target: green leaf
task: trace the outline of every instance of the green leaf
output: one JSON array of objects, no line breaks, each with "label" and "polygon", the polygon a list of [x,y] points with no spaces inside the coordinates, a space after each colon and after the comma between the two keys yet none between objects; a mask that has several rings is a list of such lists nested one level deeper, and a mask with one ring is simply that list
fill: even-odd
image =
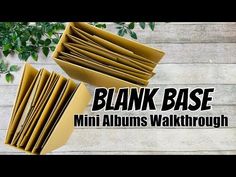
[{"label": "green leaf", "polygon": [[132,32],[131,30],[130,35],[133,39],[137,39],[137,35],[133,30]]},{"label": "green leaf", "polygon": [[9,51],[7,50],[11,49],[12,45],[9,43],[5,44],[3,46],[3,51]]},{"label": "green leaf", "polygon": [[152,31],[154,31],[155,26],[155,22],[149,22],[149,26]]},{"label": "green leaf", "polygon": [[65,25],[64,24],[59,22],[60,23],[57,23],[55,24],[56,28],[56,30],[64,30],[65,29]]},{"label": "green leaf", "polygon": [[36,61],[38,60],[38,54],[36,52],[32,52],[31,55],[31,56],[35,62]]},{"label": "green leaf", "polygon": [[133,23],[132,21],[128,26],[129,29],[134,29],[135,25],[134,21]]},{"label": "green leaf", "polygon": [[31,35],[27,32],[25,32],[21,37],[21,41],[23,42],[24,41],[25,42],[29,40],[30,36]]},{"label": "green leaf", "polygon": [[42,34],[38,31],[37,30],[36,36],[38,40],[40,40],[42,36]]},{"label": "green leaf", "polygon": [[5,36],[4,40],[2,42],[3,45],[9,44],[11,42],[9,38],[11,36]]},{"label": "green leaf", "polygon": [[5,57],[7,57],[9,55],[10,51],[11,50],[6,50],[8,51],[2,51]]},{"label": "green leaf", "polygon": [[53,43],[57,44],[59,41],[59,39],[58,38],[54,38],[52,39]]},{"label": "green leaf", "polygon": [[21,46],[26,46],[26,41],[21,41]]},{"label": "green leaf", "polygon": [[8,66],[6,62],[5,64],[3,60],[0,60],[1,61],[0,65],[1,63],[0,68],[1,72],[6,72],[8,70]]},{"label": "green leaf", "polygon": [[47,47],[43,47],[42,50],[45,56],[47,57],[49,53],[49,48]]},{"label": "green leaf", "polygon": [[19,67],[16,65],[11,65],[9,70],[12,72],[15,72],[19,70]]},{"label": "green leaf", "polygon": [[16,48],[19,49],[21,48],[21,41],[19,37],[16,39]]},{"label": "green leaf", "polygon": [[120,29],[118,32],[119,37],[120,36],[124,36],[125,32],[124,33],[124,29]]},{"label": "green leaf", "polygon": [[11,73],[7,73],[5,76],[6,81],[9,83],[9,82],[13,82],[14,78],[14,77]]},{"label": "green leaf", "polygon": [[33,45],[36,44],[36,40],[35,39],[31,37],[30,40]]},{"label": "green leaf", "polygon": [[53,25],[48,25],[47,27],[46,25],[46,30],[47,34],[51,37],[53,33]]},{"label": "green leaf", "polygon": [[30,56],[30,52],[24,52],[23,55],[23,60],[27,61]]},{"label": "green leaf", "polygon": [[18,55],[21,60],[27,61],[30,56],[30,52],[21,52],[23,53],[19,53],[19,55]]},{"label": "green leaf", "polygon": [[25,47],[25,51],[30,51],[28,52],[33,51],[34,51],[35,47],[36,46],[31,45],[29,45]]},{"label": "green leaf", "polygon": [[106,29],[104,28],[106,28],[106,24],[102,24],[102,28]]},{"label": "green leaf", "polygon": [[21,61],[22,59],[22,53],[18,53],[18,57]]},{"label": "green leaf", "polygon": [[51,43],[51,41],[48,37],[44,42],[44,43],[45,46],[49,46]]},{"label": "green leaf", "polygon": [[55,50],[55,46],[50,46],[50,50],[53,51]]},{"label": "green leaf", "polygon": [[101,29],[106,28],[106,24],[99,24],[101,23],[94,25],[99,28],[103,28]]},{"label": "green leaf", "polygon": [[146,23],[144,22],[139,22],[140,27],[143,29],[145,29],[145,27]]},{"label": "green leaf", "polygon": [[40,39],[38,42],[39,44],[44,45],[44,41]]},{"label": "green leaf", "polygon": [[15,41],[16,40],[18,36],[17,32],[14,32],[12,36],[12,39]]}]

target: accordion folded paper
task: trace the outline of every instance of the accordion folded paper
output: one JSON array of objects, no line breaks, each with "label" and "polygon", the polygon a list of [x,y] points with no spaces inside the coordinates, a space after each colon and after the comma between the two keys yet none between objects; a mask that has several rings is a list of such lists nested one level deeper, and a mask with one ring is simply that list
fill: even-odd
[{"label": "accordion folded paper", "polygon": [[53,54],[53,58],[70,77],[89,83],[96,86],[111,87],[121,88],[122,87],[132,87],[147,86],[150,80],[155,73],[153,71],[160,60],[163,56],[164,52],[125,38],[119,36],[93,26],[87,23],[79,22],[70,22],[67,26]]},{"label": "accordion folded paper", "polygon": [[34,154],[44,154],[53,150],[65,144],[73,130],[73,118],[74,114],[81,114],[91,99],[91,96],[83,83],[77,84],[70,79],[67,79],[60,75],[54,72],[51,73],[45,69],[38,70],[34,68],[29,64],[25,64],[22,79],[19,87],[8,130],[5,143]]}]

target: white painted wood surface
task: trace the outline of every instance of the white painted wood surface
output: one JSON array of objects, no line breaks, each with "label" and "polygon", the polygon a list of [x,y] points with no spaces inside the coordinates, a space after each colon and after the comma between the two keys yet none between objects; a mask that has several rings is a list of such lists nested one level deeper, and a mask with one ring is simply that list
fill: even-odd
[{"label": "white painted wood surface", "polygon": [[[169,87],[173,87],[180,88],[187,87],[191,88],[200,87],[206,88],[211,87],[215,87],[214,99],[212,102],[213,110],[202,112],[184,112],[190,115],[203,115],[215,116],[223,114],[229,117],[229,127],[217,129],[211,128],[164,128],[147,127],[143,128],[104,128],[100,127],[90,128],[76,128],[71,137],[66,145],[49,154],[236,154],[236,23],[158,23],[154,33],[149,30],[143,31],[137,28],[138,40],[139,41],[148,45],[159,48],[166,52],[166,55],[156,69],[157,74],[150,82],[149,87],[160,87],[160,93],[157,95],[162,95],[164,88]],[[22,70],[15,75],[15,81],[11,84],[7,84],[3,78],[0,78],[0,154],[23,154],[3,144],[16,92]],[[36,68],[40,68],[44,67],[51,71],[56,71],[61,74],[67,76],[55,63],[52,59],[41,56],[37,63],[30,61]],[[116,112],[120,116],[157,114],[161,111],[129,112]],[[22,67],[23,63],[18,60],[16,56],[9,56],[7,61],[21,65]],[[95,115],[97,114],[90,111],[91,107],[91,102],[84,114]],[[161,101],[161,96],[156,98],[157,107],[160,107]],[[110,23],[107,28],[113,32],[115,27]],[[94,90],[93,86],[87,85],[92,94]],[[174,114],[170,110],[165,115]],[[181,114],[181,111],[177,111],[176,114]],[[103,115],[103,112],[98,113]]]}]

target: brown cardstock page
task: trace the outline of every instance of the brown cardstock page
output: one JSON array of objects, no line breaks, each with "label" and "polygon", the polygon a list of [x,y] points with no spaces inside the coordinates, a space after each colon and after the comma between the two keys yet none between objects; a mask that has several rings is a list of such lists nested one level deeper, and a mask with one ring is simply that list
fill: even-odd
[{"label": "brown cardstock page", "polygon": [[[10,145],[20,150],[34,154],[32,151],[33,148],[41,129],[45,126],[46,118],[50,116],[53,109],[57,114],[53,114],[57,121],[54,125],[54,129],[50,130],[50,134],[45,141],[42,151],[35,154],[44,154],[53,150],[65,144],[73,130],[73,120],[74,114],[82,113],[82,112],[88,104],[91,98],[91,96],[84,84],[82,82],[77,88],[75,83],[71,80],[63,77],[55,73],[49,76],[46,82],[52,84],[45,84],[46,90],[44,89],[45,93],[39,96],[36,91],[34,96],[36,114],[31,113],[29,119],[25,121],[30,125],[27,130],[26,124],[24,128],[28,131],[23,132],[22,130],[22,134],[26,133],[26,136],[20,137],[16,144],[21,147],[19,147],[10,144],[12,139],[6,136],[6,144]],[[35,83],[40,73],[29,64],[27,64],[24,69],[25,71],[22,77],[26,77],[26,74],[31,76],[34,78],[30,78],[31,83],[27,90],[25,93],[24,98],[19,107],[22,113],[23,112],[34,86],[39,88],[39,85]],[[69,101],[67,106],[63,105],[66,103],[63,101],[68,95],[68,93],[72,93],[73,91],[74,93]],[[9,123],[8,133],[9,131],[13,138],[14,134],[9,128],[13,129],[13,125]],[[23,92],[19,89],[27,87],[20,85],[17,92]],[[32,115],[39,116],[39,119],[31,119]],[[17,113],[20,119],[19,109],[18,108]],[[65,106],[62,113],[60,109],[61,108]],[[25,80],[25,84],[28,81],[23,78],[20,80]],[[58,84],[61,80],[64,84]],[[36,74],[27,73],[32,71]],[[29,101],[30,106],[33,101]],[[57,117],[58,113],[62,116]],[[49,97],[41,96],[43,95],[47,95]],[[17,125],[16,121],[14,126],[18,126]],[[41,97],[37,101],[37,97]],[[54,107],[56,106],[61,106],[58,108]],[[31,143],[31,139],[35,141]],[[28,148],[24,149],[26,145]],[[54,84],[56,86],[50,86]],[[52,91],[46,91],[49,89]],[[43,104],[45,100],[46,104]],[[59,76],[61,79],[58,80]],[[31,99],[34,97],[32,95]],[[13,106],[13,111],[15,108]],[[40,107],[39,102],[41,105]]]},{"label": "brown cardstock page", "polygon": [[[14,119],[16,112],[19,108],[23,100],[25,95],[30,87],[35,78],[36,74],[37,76],[38,71],[34,68],[27,64],[25,64],[24,67],[22,74],[22,77],[19,86],[17,90],[17,94],[14,103],[15,106],[14,107],[11,114],[11,118],[9,123],[9,127],[11,126]],[[9,128],[6,135],[5,143],[10,143],[11,139],[11,129]]]},{"label": "brown cardstock page", "polygon": [[[148,78],[150,78],[152,75],[152,73],[145,72],[128,66],[120,63],[119,66],[120,67],[115,66],[111,64],[109,63],[111,62],[99,62],[99,61],[94,59],[90,57],[85,57],[81,56],[81,53],[80,53],[76,50],[72,48],[68,47],[69,51],[70,49],[69,53],[73,55],[77,56],[84,59],[90,60],[92,62],[97,62],[95,63],[100,64],[104,66],[105,67],[111,67],[123,70],[124,71],[130,72],[135,74],[133,75],[139,74],[141,75],[141,79],[143,75],[144,78],[143,79]],[[114,62],[113,60],[112,62]],[[137,77],[139,77],[138,75]]]},{"label": "brown cardstock page", "polygon": [[[141,65],[139,64],[143,65],[142,64],[146,66],[146,65],[154,68],[156,65],[157,64],[152,61],[151,60],[147,62],[142,60],[140,60],[130,57],[123,55],[120,54],[109,50],[105,48],[94,44],[87,41],[83,41],[83,40],[74,36],[70,34],[67,34],[67,37],[73,42],[75,43],[70,44],[76,46],[76,44],[78,44],[91,47],[94,48],[95,48],[101,51],[106,52],[115,57],[118,59],[124,59],[121,62],[124,60],[125,61],[129,60],[127,61],[131,62],[128,64],[136,63],[136,64],[132,66],[134,67],[138,67],[135,65]],[[141,69],[143,68],[139,68],[137,69]]]},{"label": "brown cardstock page", "polygon": [[[27,103],[28,99],[30,96],[30,94],[33,88],[34,84],[36,81],[39,75],[39,73],[36,74],[38,75],[34,76],[34,79],[27,91],[23,98],[19,107],[16,111],[14,117],[12,117],[12,121],[10,122],[6,138],[6,143],[8,144],[12,142],[15,132],[19,122],[24,110],[24,108]],[[28,75],[28,73],[24,73],[23,76]],[[27,67],[27,66],[28,65],[24,66]]]},{"label": "brown cardstock page", "polygon": [[34,98],[33,101],[32,107],[33,106],[35,106],[37,101],[38,101],[39,98],[42,93],[43,88],[44,88],[47,81],[50,75],[50,72],[45,69],[41,69],[43,70],[42,77],[40,81],[40,83]]},{"label": "brown cardstock page", "polygon": [[12,142],[13,145],[16,140],[16,138],[17,138],[22,127],[24,122],[25,122],[28,114],[30,113],[34,99],[34,98],[36,95],[37,90],[39,87],[40,81],[42,80],[40,80],[42,76],[43,70],[40,70],[39,73],[39,75],[36,80],[32,90],[30,93],[30,95],[27,101],[27,103],[21,116],[21,118],[19,122],[15,131],[14,136]]},{"label": "brown cardstock page", "polygon": [[[66,79],[62,76],[61,75],[56,84],[56,85],[47,101],[45,106],[44,106],[41,114],[40,114],[38,119],[34,119],[34,120],[31,125],[25,137],[20,145],[21,146],[26,146],[25,149],[27,151],[31,149],[32,148],[33,140],[33,139],[37,138],[35,137],[35,133],[38,131],[35,128],[38,122],[42,120],[42,119],[46,119],[49,115],[55,105],[56,102],[58,97],[64,86],[66,82]],[[28,139],[26,139],[27,135],[28,137]]]},{"label": "brown cardstock page", "polygon": [[97,71],[106,73],[112,76],[118,77],[124,80],[126,80],[130,82],[135,83],[142,85],[147,85],[148,83],[148,81],[137,77],[126,73],[122,72],[119,71],[105,66],[101,64],[97,63],[87,60],[84,59],[67,53],[63,53],[62,51],[61,55],[62,54],[66,57],[60,56],[62,57],[58,56],[64,60],[72,62],[76,64],[82,65],[83,66]]},{"label": "brown cardstock page", "polygon": [[[117,61],[117,58],[112,56],[111,55],[99,50],[94,48],[88,47],[81,45],[76,45],[76,47],[73,45],[68,44],[70,43],[64,43],[65,47],[69,50],[79,53],[83,53],[82,54],[87,56],[101,63],[112,66],[125,70],[131,71],[132,72],[145,74],[143,72],[135,68],[129,66],[125,64],[123,64]],[[154,68],[151,68],[151,72],[153,69]],[[148,73],[146,73],[150,75],[152,74]]]},{"label": "brown cardstock page", "polygon": [[91,96],[87,89],[83,83],[80,83],[79,87],[77,89],[74,94],[72,98],[62,115],[60,119],[51,133],[40,154],[44,154],[53,150],[65,144],[69,138],[74,128],[74,123],[73,119],[75,114],[81,114],[88,104],[91,99]]},{"label": "brown cardstock page", "polygon": [[57,123],[59,119],[60,119],[64,112],[66,108],[70,102],[78,87],[79,86],[75,86],[77,87],[69,92],[63,94],[66,94],[62,96],[65,98],[58,102],[62,102],[60,104],[61,111],[59,113],[57,108],[51,118],[48,120],[44,127],[43,131],[42,131],[40,136],[38,140],[37,141],[36,145],[34,147],[33,152],[40,153],[47,142]]},{"label": "brown cardstock page", "polygon": [[31,143],[33,147],[33,149],[29,149],[36,152],[38,148],[41,141],[43,141],[46,136],[43,135],[47,134],[44,132],[47,130],[49,122],[51,122],[56,116],[57,118],[59,114],[62,110],[62,106],[65,105],[65,101],[64,100],[68,99],[69,96],[68,96],[71,91],[72,93],[75,89],[76,85],[73,81],[69,80],[67,80],[65,85],[61,92],[55,105],[49,116],[44,118],[40,119],[35,128],[37,130],[31,135],[35,137],[34,138]]},{"label": "brown cardstock page", "polygon": [[[73,29],[77,31],[76,34],[81,33],[91,40],[92,40],[101,46],[105,47],[105,48],[123,55],[130,57],[135,58],[144,62],[152,63],[154,61],[149,60],[146,58],[136,54],[132,51],[131,51],[124,47],[122,47],[111,42],[110,41],[100,37],[93,34],[88,34],[91,32],[87,31],[86,32],[78,28],[76,28],[72,26],[72,30]],[[75,24],[82,25],[84,24],[79,22]]]},{"label": "brown cardstock page", "polygon": [[29,137],[32,132],[33,124],[34,126],[35,121],[37,121],[39,117],[42,113],[44,107],[48,100],[48,99],[52,92],[55,87],[56,84],[59,78],[59,75],[55,74],[55,80],[54,78],[51,85],[49,85],[49,89],[47,89],[45,93],[43,98],[42,99],[38,104],[38,107],[36,104],[36,108],[33,113],[29,118],[29,119],[22,132],[20,137],[19,138],[17,142],[17,146],[25,148],[23,147],[25,146],[27,141],[28,141]]},{"label": "brown cardstock page", "polygon": [[[156,63],[164,56],[164,52],[144,45],[134,41],[132,41],[108,32],[104,30],[98,29],[97,28],[85,23],[80,24],[76,22],[72,22],[67,25],[65,30],[54,52],[52,57],[61,68],[71,77],[78,80],[89,83],[96,86],[107,87],[107,88],[114,87],[118,89],[122,87],[138,87],[143,86],[139,84],[135,84],[125,80],[112,76],[102,72],[96,71],[95,70],[71,63],[68,61],[64,61],[61,59],[57,59],[61,52],[67,52],[67,50],[63,44],[71,41],[68,36],[68,34],[74,36],[75,33],[72,31],[71,26],[75,26],[83,31],[87,32],[87,33],[95,35],[108,41],[124,48],[133,52],[133,53],[149,60]],[[139,50],[143,53],[139,52]]]},{"label": "brown cardstock page", "polygon": [[89,40],[90,38],[90,42],[92,41],[101,46],[105,48],[124,55],[131,56],[129,55],[134,56],[133,52],[126,49],[115,44],[101,38],[97,36],[93,35],[90,34],[78,28],[76,28],[72,26],[73,31],[75,31],[77,35],[78,34],[82,34],[88,38]]},{"label": "brown cardstock page", "polygon": [[[114,72],[121,71],[122,73],[126,73],[142,79],[147,80],[152,76],[144,74],[143,74],[135,72],[125,70],[115,67],[114,67],[94,61],[93,59],[87,59],[83,57],[82,57],[76,52],[70,51],[72,52],[68,53],[61,52],[61,55],[57,58],[63,59],[61,60],[69,61],[76,64],[80,65],[80,59],[87,63],[91,63],[93,64],[88,64],[87,67],[91,69],[95,69],[96,71],[96,66],[100,66],[104,68],[106,70],[101,69],[97,69],[97,71],[103,71],[105,73],[109,74],[108,71],[108,70],[112,69],[111,74],[109,75],[114,75]],[[84,66],[82,63],[82,66],[86,67],[86,64]],[[94,65],[94,66],[91,65],[95,64]],[[124,80],[126,80],[125,77]]]},{"label": "brown cardstock page", "polygon": [[[153,75],[154,73],[152,71],[154,68],[153,66],[148,65],[141,62],[137,62],[136,60],[133,60],[129,58],[113,54],[110,52],[104,51],[97,48],[89,47],[91,46],[86,46],[82,44],[72,43],[66,43],[69,44],[71,46],[73,46],[77,48],[82,45],[85,47],[83,48],[88,47],[93,49],[100,50],[98,51],[105,53],[103,54],[108,56],[105,58],[108,58],[121,64],[123,64],[129,67],[133,67],[132,68],[137,70],[137,72],[145,74]],[[153,69],[151,70],[150,71],[150,67],[153,67]]]},{"label": "brown cardstock page", "polygon": [[[18,142],[18,146],[21,147],[25,148],[27,143],[29,142],[29,138],[31,137],[35,127],[38,121],[43,115],[43,117],[47,116],[45,115],[49,110],[48,106],[52,105],[50,103],[54,100],[52,99],[56,99],[54,94],[59,91],[61,91],[57,88],[61,86],[61,85],[63,81],[63,76],[57,76],[60,77],[60,78],[56,80],[53,84],[53,86],[50,91],[42,101],[40,104],[40,108],[39,106],[36,114],[31,121],[28,127],[27,129],[26,127],[26,131],[22,140]],[[58,86],[59,84],[60,86]],[[25,150],[27,150],[26,148]]]},{"label": "brown cardstock page", "polygon": [[96,45],[100,45],[99,44],[95,42],[95,41],[90,38],[92,37],[89,37],[89,35],[85,33],[82,32],[82,33],[76,28],[73,26],[71,26],[71,28],[76,35],[82,39],[86,41],[88,41]]},{"label": "brown cardstock page", "polygon": [[67,61],[64,61],[60,59],[54,58],[54,59],[59,66],[72,78],[95,85],[99,87],[105,87],[109,88],[114,87],[117,89],[124,87],[140,87],[140,85],[129,82],[110,75],[99,72],[92,69],[87,68]]},{"label": "brown cardstock page", "polygon": [[18,109],[20,105],[22,100],[23,100],[24,96],[28,90],[30,86],[38,72],[38,70],[34,68],[30,65],[26,63],[24,67],[24,70],[22,76],[23,76],[20,82],[20,86],[18,87],[16,99],[14,106],[15,104],[12,115],[14,118],[16,110]]},{"label": "brown cardstock page", "polygon": [[32,120],[33,116],[35,116],[36,112],[37,112],[36,110],[39,105],[39,103],[42,97],[45,93],[45,91],[48,89],[44,89],[48,87],[50,81],[51,82],[54,75],[55,77],[55,73],[52,73],[52,75],[51,73],[46,81],[45,87],[44,87],[38,100],[37,101],[36,105],[33,107],[32,107],[30,112],[27,116],[26,120],[23,125],[19,133],[15,139],[15,140],[11,142],[12,145],[16,145],[18,142],[20,138],[20,142],[23,137],[22,132],[23,134],[23,130],[24,132],[28,129],[24,128],[27,126],[27,128]]},{"label": "brown cardstock page", "polygon": [[58,121],[63,114],[65,110],[65,109],[68,105],[70,101],[75,93],[77,89],[75,89],[72,94],[71,94],[69,98],[64,105],[65,106],[61,109],[63,110],[61,111],[59,116],[54,119],[54,120],[50,122],[52,124],[48,124],[48,128],[47,126],[48,131],[47,134],[43,134],[46,135],[46,139],[45,137],[44,139],[41,145],[40,144],[40,149],[42,150],[46,144],[48,140],[51,135],[51,134],[56,126],[58,122]]},{"label": "brown cardstock page", "polygon": [[23,129],[24,125],[24,123],[28,121],[28,114],[29,116],[32,112],[35,105],[35,103],[39,98],[39,97],[42,92],[43,88],[45,85],[50,74],[47,70],[43,69],[42,68],[39,72],[39,77],[38,77],[33,89],[30,94],[31,94],[24,109],[24,111],[22,115],[21,116],[20,123],[19,121],[18,126],[15,132],[15,134],[13,138],[12,144],[15,144],[17,140],[19,137],[21,131],[19,130]]},{"label": "brown cardstock page", "polygon": [[81,22],[75,22],[74,26],[75,26],[86,32],[97,36],[101,38],[109,41],[124,48],[133,52],[134,53],[143,57],[151,60],[157,63],[164,56],[164,52],[162,51],[143,44],[137,42],[133,40],[127,39],[117,35],[115,35],[110,32],[98,28],[88,24],[89,23]]}]

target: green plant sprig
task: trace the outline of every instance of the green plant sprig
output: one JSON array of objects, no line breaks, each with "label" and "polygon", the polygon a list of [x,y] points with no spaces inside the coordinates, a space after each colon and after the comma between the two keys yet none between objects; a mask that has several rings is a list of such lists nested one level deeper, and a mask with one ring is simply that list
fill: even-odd
[{"label": "green plant sprig", "polygon": [[27,61],[30,56],[31,56],[33,60],[38,61],[38,53],[41,48],[43,54],[47,57],[50,51],[54,51],[55,47],[59,40],[60,36],[58,31],[63,30],[65,27],[63,23],[53,22],[38,22],[34,23],[26,22],[0,22],[0,47],[4,56],[7,57],[10,53],[14,53],[18,54],[18,58],[21,60]]},{"label": "green plant sprig", "polygon": [[148,23],[148,25],[153,32],[155,27],[155,22],[132,22],[128,23],[124,22],[116,22],[117,26],[116,25],[116,29],[118,29],[118,35],[123,36],[126,34],[128,34],[131,38],[136,39],[138,39],[136,32],[135,33],[134,29],[137,24],[138,23],[141,28],[144,29],[145,29],[147,25]]},{"label": "green plant sprig", "polygon": [[[114,27],[118,30],[117,33],[120,36],[129,35],[130,37],[134,39],[138,39],[138,37],[135,31],[134,30],[135,26],[138,24],[141,28],[141,29],[145,29],[147,25],[148,27],[149,25],[149,27],[153,32],[155,28],[155,22],[115,22],[116,27]],[[95,22],[91,22],[89,23],[99,28],[104,28],[104,29],[106,28],[106,24],[104,23]]]},{"label": "green plant sprig", "polygon": [[21,68],[16,65],[10,65],[5,61],[2,59],[0,59],[0,78],[1,76],[1,75],[5,75],[5,80],[8,82],[13,82],[14,78],[14,74],[13,76],[12,72],[16,72]]}]

